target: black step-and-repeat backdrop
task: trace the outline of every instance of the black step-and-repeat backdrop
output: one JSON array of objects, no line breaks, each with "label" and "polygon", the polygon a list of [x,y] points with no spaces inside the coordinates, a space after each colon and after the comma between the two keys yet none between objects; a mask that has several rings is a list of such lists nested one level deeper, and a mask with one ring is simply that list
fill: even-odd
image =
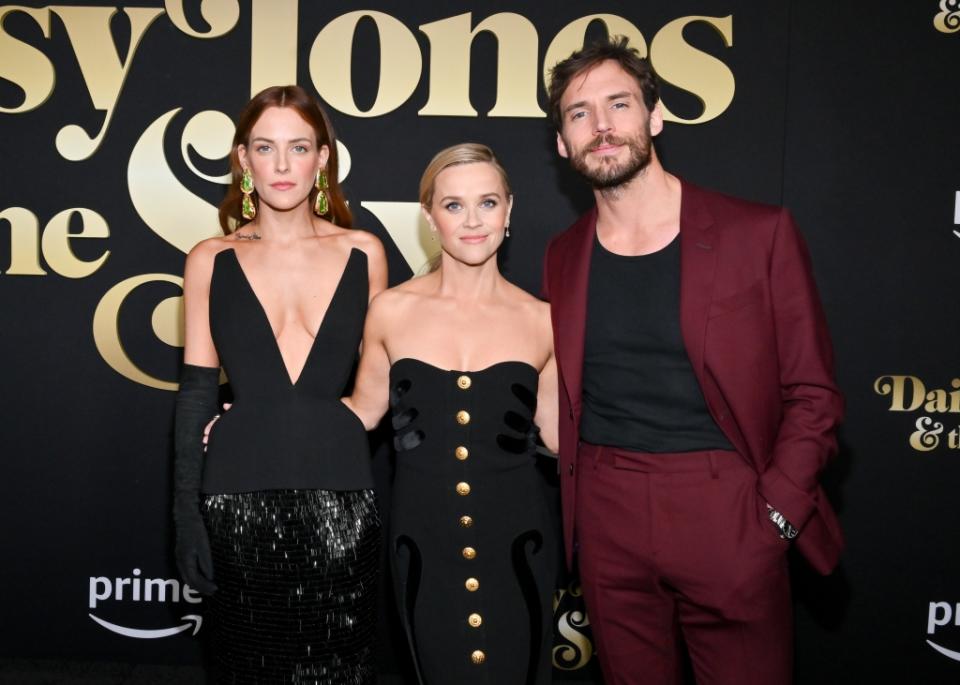
[{"label": "black step-and-repeat backdrop", "polygon": [[[377,234],[387,247],[393,284],[421,269],[429,250],[415,204],[419,173],[436,150],[467,139],[489,143],[512,175],[516,194],[512,236],[500,260],[509,279],[536,293],[545,243],[591,203],[590,193],[557,157],[545,113],[544,70],[590,37],[610,32],[629,36],[663,76],[668,125],[657,143],[667,167],[692,181],[738,195],[791,207],[809,241],[837,352],[839,380],[849,402],[840,456],[825,477],[849,539],[842,566],[831,578],[820,578],[794,563],[799,683],[960,682],[960,570],[956,506],[960,475],[960,370],[957,365],[960,240],[960,7],[955,0],[861,3],[826,0],[523,3],[514,1],[349,3],[288,0],[141,0],[137,2],[0,5],[0,426],[0,649],[5,655],[196,663],[203,634],[203,601],[180,585],[172,563],[169,503],[173,394],[182,345],[180,289],[184,255],[194,243],[217,232],[216,206],[223,192],[232,118],[251,94],[268,85],[298,82],[319,97],[331,113],[342,144],[344,184],[359,225]],[[557,679],[596,681],[588,625],[575,583],[561,583],[555,599]],[[385,592],[381,646],[384,672],[401,672],[405,664]],[[381,448],[375,462],[383,506],[388,508],[391,454]]]}]

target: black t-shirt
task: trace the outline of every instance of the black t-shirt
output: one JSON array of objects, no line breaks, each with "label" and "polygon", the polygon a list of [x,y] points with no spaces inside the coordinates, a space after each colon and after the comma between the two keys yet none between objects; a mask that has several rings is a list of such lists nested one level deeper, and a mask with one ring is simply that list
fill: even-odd
[{"label": "black t-shirt", "polygon": [[668,246],[654,253],[640,256],[623,256],[608,252],[596,238],[590,268],[583,376],[583,408],[580,429],[581,438],[590,443],[655,453],[723,449],[733,449],[710,415],[683,344],[680,325],[680,241],[678,235]]}]

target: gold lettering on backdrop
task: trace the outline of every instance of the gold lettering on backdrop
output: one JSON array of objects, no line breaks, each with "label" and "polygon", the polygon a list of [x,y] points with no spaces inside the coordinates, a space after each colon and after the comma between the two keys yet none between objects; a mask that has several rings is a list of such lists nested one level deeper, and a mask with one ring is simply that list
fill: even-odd
[{"label": "gold lettering on backdrop", "polygon": [[250,92],[251,96],[270,86],[281,84],[293,84],[297,82],[298,18],[298,0],[253,0],[251,12],[251,24],[253,28],[251,35],[250,76]]},{"label": "gold lettering on backdrop", "polygon": [[569,23],[559,31],[548,46],[545,54],[542,77],[545,87],[549,90],[550,78],[550,70],[558,62],[570,55],[573,51],[578,50],[583,46],[586,32],[591,23],[598,21],[603,23],[609,35],[621,35],[627,37],[632,47],[637,49],[641,57],[647,56],[647,43],[639,29],[629,21],[616,15],[606,14],[594,14],[579,18]]},{"label": "gold lettering on backdrop", "polygon": [[[422,65],[420,49],[416,39],[406,26],[392,16],[381,12],[361,10],[341,15],[326,25],[315,38],[309,57],[309,70],[313,84],[320,96],[332,107],[345,114],[357,117],[374,117],[386,114],[400,107],[413,93],[420,80]],[[379,83],[375,101],[369,110],[360,110],[355,102],[350,75],[351,71],[353,38],[359,21],[367,16],[376,23],[379,36],[380,66]]]},{"label": "gold lettering on backdrop", "polygon": [[714,119],[729,107],[734,97],[735,83],[733,74],[725,64],[713,56],[692,47],[683,38],[683,29],[692,23],[703,22],[714,28],[723,39],[726,47],[731,47],[733,43],[732,16],[722,17],[690,16],[674,20],[662,27],[655,36],[650,45],[650,57],[660,77],[671,84],[694,94],[702,102],[703,110],[700,116],[692,119],[683,119],[670,112],[664,103],[664,118],[669,121],[688,124],[698,124]]},{"label": "gold lettering on backdrop", "polygon": [[151,317],[151,328],[158,339],[172,347],[183,348],[185,344],[185,333],[183,324],[184,318],[182,296],[175,296],[164,299],[156,305]]},{"label": "gold lettering on backdrop", "polygon": [[100,145],[107,131],[124,82],[137,49],[147,29],[164,11],[159,8],[128,8],[124,10],[130,25],[130,41],[126,56],[122,61],[117,52],[110,26],[112,17],[117,13],[116,9],[108,7],[77,7],[51,6],[51,10],[58,15],[64,24],[93,104],[96,109],[105,111],[104,120],[98,132],[92,137],[80,126],[71,124],[62,128],[56,136],[56,149],[66,160],[77,161],[90,157]]},{"label": "gold lettering on backdrop", "polygon": [[[55,85],[55,67],[40,50],[9,35],[3,28],[3,18],[14,12],[26,13],[36,22],[45,38],[49,38],[51,9],[62,19],[95,108],[105,111],[104,122],[92,137],[77,124],[66,125],[57,133],[57,150],[68,160],[88,159],[103,141],[135,53],[147,29],[164,12],[159,8],[124,8],[132,37],[125,58],[119,57],[110,27],[116,8],[55,6],[39,9],[9,6],[0,8],[0,75],[24,90],[23,102],[15,107],[0,108],[0,112],[21,113],[37,108],[48,98]],[[316,89],[331,107],[351,116],[370,117],[385,115],[407,102],[421,79],[422,58],[417,40],[405,25],[387,13],[361,10],[336,17],[317,34],[309,55],[309,70]],[[431,72],[427,103],[419,110],[422,115],[477,116],[469,100],[470,45],[479,32],[491,32],[498,41],[497,100],[487,116],[543,116],[537,101],[537,90],[529,65],[536,61],[538,37],[533,23],[517,13],[496,13],[472,28],[470,12],[419,26],[431,42]],[[684,42],[683,27],[695,22],[707,22],[721,35],[728,47],[732,45],[732,17],[691,16],[674,20],[662,28],[650,46],[651,59],[666,80],[694,94],[705,106],[701,116],[686,121],[673,115],[665,102],[667,121],[701,124],[720,115],[734,98],[734,76],[721,61]],[[295,83],[297,67],[298,0],[251,0],[251,94],[272,83]],[[376,99],[368,111],[360,111],[354,99],[350,74],[353,38],[359,20],[369,17],[377,26],[381,61]],[[617,15],[597,13],[571,21],[552,39],[545,54],[543,78],[546,83],[550,67],[580,45],[591,22],[601,21],[609,33],[626,35],[644,56],[648,45],[636,25]],[[187,22],[183,0],[166,0],[164,7],[173,26],[197,39],[215,39],[231,31],[239,22],[240,6],[236,0],[200,0],[200,11],[209,28],[199,31]]]},{"label": "gold lettering on backdrop", "polygon": [[[918,377],[906,375],[892,375],[878,377],[874,384],[875,393],[885,396],[889,395],[891,400],[889,411],[913,411],[919,408],[922,404],[925,392],[925,387],[922,381]],[[906,401],[908,387],[910,392],[910,401]]]},{"label": "gold lettering on backdrop", "polygon": [[939,445],[940,439],[940,435],[944,429],[943,424],[924,416],[917,419],[915,426],[917,430],[910,435],[909,442],[910,446],[915,450],[925,452],[934,450]]},{"label": "gold lettering on backdrop", "polygon": [[487,116],[540,117],[545,116],[537,101],[537,77],[538,37],[536,29],[529,20],[518,14],[506,12],[492,15],[472,29],[472,14],[468,13],[422,25],[418,28],[430,39],[430,66],[428,103],[417,113],[432,116],[478,116],[470,101],[470,62],[472,42],[480,32],[490,32],[497,39],[497,100]]},{"label": "gold lettering on backdrop", "polygon": [[941,11],[934,17],[933,22],[935,29],[944,33],[955,33],[960,31],[960,0],[940,0],[939,7]]},{"label": "gold lettering on backdrop", "polygon": [[[103,359],[117,372],[132,381],[161,390],[175,391],[178,384],[154,377],[137,367],[125,352],[120,339],[119,328],[120,311],[124,301],[137,287],[152,282],[168,282],[182,288],[183,279],[172,275],[155,273],[136,276],[124,280],[111,288],[100,301],[94,314],[93,325],[94,342]],[[160,303],[154,311],[152,322],[157,337],[168,344],[172,341],[182,343],[180,304],[170,305],[169,298]],[[183,300],[182,296],[171,299]]]},{"label": "gold lettering on backdrop", "polygon": [[[40,276],[48,274],[41,266],[39,258],[42,253],[49,267],[59,275],[69,278],[83,278],[92,274],[102,266],[110,255],[108,250],[93,260],[80,260],[72,251],[70,242],[75,239],[104,239],[109,237],[109,228],[103,217],[93,210],[85,208],[74,208],[63,210],[51,218],[41,234],[39,228],[39,220],[31,211],[20,207],[11,207],[0,212],[0,221],[6,220],[10,225],[11,262],[6,274],[13,276],[36,275]],[[70,223],[75,214],[81,223],[79,232],[70,233]]]},{"label": "gold lettering on backdrop", "polygon": [[209,160],[225,159],[229,154],[235,129],[232,120],[224,113],[212,110],[199,112],[187,122],[181,137],[181,155],[188,168],[197,176],[211,182],[227,185],[232,181],[230,172],[217,176],[205,174],[196,167],[191,158],[190,149],[194,150],[202,157]]},{"label": "gold lettering on backdrop", "polygon": [[[171,21],[177,29],[192,37],[202,39],[211,39],[223,36],[235,27],[239,19],[240,13],[239,3],[235,0],[200,0],[200,14],[210,27],[207,31],[199,31],[193,28],[186,19],[183,0],[165,0],[164,7]],[[289,38],[295,43],[295,36]]]},{"label": "gold lettering on backdrop", "polygon": [[555,631],[560,643],[552,647],[553,667],[562,670],[577,670],[587,665],[593,654],[593,645],[591,639],[584,631],[589,629],[590,622],[586,614],[582,597],[582,590],[579,583],[571,582],[567,587],[555,589],[553,602]]},{"label": "gold lettering on backdrop", "polygon": [[430,230],[423,216],[418,202],[381,202],[363,201],[360,206],[371,212],[385,228],[406,262],[415,275],[419,273],[440,250],[438,242],[431,239]]},{"label": "gold lettering on backdrop", "polygon": [[[164,140],[168,125],[181,108],[176,108],[161,116],[146,129],[135,145],[129,160],[127,178],[131,200],[138,214],[152,231],[182,252],[187,253],[199,240],[222,234],[219,228],[217,208],[191,192],[179,182],[164,156]],[[220,156],[228,154],[233,131],[233,123],[226,119],[227,129],[216,134],[221,144],[226,140],[226,147]],[[193,118],[202,117],[206,127],[216,126],[216,119],[208,111]]]},{"label": "gold lettering on backdrop", "polygon": [[[84,208],[74,208],[61,211],[50,219],[42,235],[41,246],[43,254],[49,266],[60,275],[70,278],[84,278],[91,275],[104,264],[110,254],[109,250],[105,251],[97,258],[91,261],[84,261],[75,256],[70,246],[70,241],[77,239],[103,239],[109,237],[109,227],[103,217],[93,210]],[[70,233],[70,220],[75,214],[80,217],[82,229],[77,233]]]},{"label": "gold lettering on backdrop", "polygon": [[[889,412],[911,412],[919,410],[932,414],[960,414],[960,378],[953,378],[950,382],[950,389],[942,388],[929,389],[919,377],[911,375],[883,375],[875,380],[873,388],[877,394],[890,398]],[[909,436],[909,445],[915,450],[923,452],[932,451],[942,444],[940,436],[945,430],[944,424],[926,416],[920,416],[914,423],[915,430]],[[952,450],[960,449],[960,425],[947,432],[947,447]]]},{"label": "gold lettering on backdrop", "polygon": [[950,411],[950,406],[949,395],[947,391],[943,389],[933,389],[927,395],[927,400],[924,406],[924,410],[931,413],[945,413]]},{"label": "gold lettering on backdrop", "polygon": [[25,93],[23,101],[18,107],[0,107],[1,113],[20,113],[29,111],[42,105],[49,97],[55,85],[55,71],[52,62],[38,49],[9,35],[3,25],[7,16],[15,12],[26,14],[34,20],[41,30],[43,37],[49,39],[50,35],[50,14],[47,8],[37,9],[14,6],[0,7],[0,77],[13,83]]},{"label": "gold lettering on backdrop", "polygon": [[[711,26],[722,36],[727,47],[732,47],[732,15],[725,17],[692,16],[679,18],[667,24],[655,35],[650,47],[650,59],[658,73],[665,81],[691,93],[703,103],[704,111],[696,119],[683,119],[669,111],[669,103],[662,102],[665,121],[686,124],[701,124],[720,116],[729,106],[734,96],[735,80],[731,71],[716,58],[691,46],[684,40],[683,30],[689,23],[704,22]],[[550,80],[549,71],[560,60],[582,46],[587,27],[594,21],[602,21],[609,35],[625,35],[642,56],[647,56],[647,44],[641,32],[634,24],[619,16],[606,14],[595,14],[580,18],[566,25],[554,38],[548,47],[544,58],[543,81],[548,89]]]},{"label": "gold lettering on backdrop", "polygon": [[11,261],[6,273],[10,275],[44,275],[48,273],[42,269],[39,261],[40,251],[40,242],[39,219],[30,211],[21,207],[9,207],[0,212],[0,221],[8,221],[10,229]]}]

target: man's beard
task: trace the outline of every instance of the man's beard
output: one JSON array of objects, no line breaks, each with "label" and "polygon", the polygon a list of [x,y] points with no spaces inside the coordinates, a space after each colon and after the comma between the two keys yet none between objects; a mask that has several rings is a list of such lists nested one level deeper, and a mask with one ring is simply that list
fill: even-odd
[{"label": "man's beard", "polygon": [[[625,185],[643,171],[651,162],[651,138],[649,130],[649,123],[647,123],[644,130],[634,138],[623,138],[607,134],[600,135],[571,157],[571,166],[588,180],[596,190],[609,190]],[[625,145],[629,153],[628,159],[621,163],[614,162],[611,157],[601,157],[597,166],[588,166],[587,157],[594,149],[605,144]]]}]

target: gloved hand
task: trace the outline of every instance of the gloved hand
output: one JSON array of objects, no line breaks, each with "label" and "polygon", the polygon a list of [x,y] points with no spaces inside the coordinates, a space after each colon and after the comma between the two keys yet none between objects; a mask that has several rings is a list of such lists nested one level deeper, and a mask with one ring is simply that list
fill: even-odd
[{"label": "gloved hand", "polygon": [[[217,587],[213,582],[213,564],[208,535],[199,508],[198,504],[178,506],[175,503],[174,512],[176,527],[175,558],[178,570],[183,580],[189,585],[203,594],[209,595],[216,591]],[[178,513],[180,507],[183,511]]]},{"label": "gloved hand", "polygon": [[176,403],[174,441],[175,450],[173,511],[176,533],[175,556],[178,569],[184,581],[203,594],[212,594],[217,588],[213,582],[213,565],[209,540],[200,510],[200,492],[203,451],[203,427],[216,413],[219,377],[219,369],[185,364],[182,373]]}]

